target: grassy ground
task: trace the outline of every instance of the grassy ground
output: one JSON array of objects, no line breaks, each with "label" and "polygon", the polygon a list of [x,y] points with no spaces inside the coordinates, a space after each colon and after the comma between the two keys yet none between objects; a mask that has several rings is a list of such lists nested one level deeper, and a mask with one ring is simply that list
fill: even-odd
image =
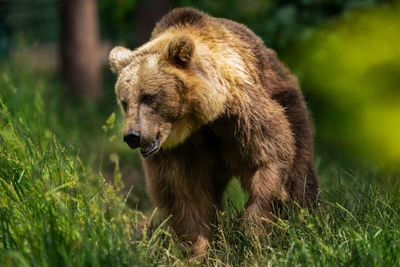
[{"label": "grassy ground", "polygon": [[[106,120],[112,109],[102,113],[104,107],[98,104],[83,103],[71,105],[57,92],[59,88],[58,82],[47,75],[9,66],[1,68],[0,87],[0,266],[128,266],[189,265],[189,261],[184,257],[184,250],[166,223],[156,227],[143,225],[144,217],[142,212],[125,204],[132,195],[122,190],[121,177],[125,175],[122,165],[126,162],[136,166],[137,158],[119,145],[120,139],[114,143],[118,121]],[[225,211],[219,213],[217,224],[212,229],[212,244],[203,266],[263,266],[267,265],[368,266],[400,266],[400,192],[396,175],[387,175],[381,172],[349,173],[339,168],[324,168],[320,170],[323,202],[314,210],[310,211],[294,207],[287,207],[287,219],[277,221],[271,233],[256,236],[252,232],[242,233],[237,231],[236,220],[238,213],[234,207],[242,204],[245,197],[234,181],[227,197],[229,204]],[[114,180],[114,187],[104,180],[104,173],[109,173],[109,180]],[[113,151],[112,164],[108,158],[108,151]],[[143,198],[138,191],[134,198]]]}]

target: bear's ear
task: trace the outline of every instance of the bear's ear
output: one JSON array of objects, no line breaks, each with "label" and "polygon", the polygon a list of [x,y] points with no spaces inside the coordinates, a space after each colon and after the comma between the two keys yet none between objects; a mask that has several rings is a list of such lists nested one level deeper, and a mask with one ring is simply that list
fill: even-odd
[{"label": "bear's ear", "polygon": [[126,48],[120,46],[116,46],[118,47],[113,48],[110,53],[108,57],[111,68],[112,71],[117,74],[124,68],[133,60],[134,54],[132,51]]},{"label": "bear's ear", "polygon": [[178,36],[173,38],[170,42],[168,46],[168,60],[173,64],[180,67],[186,67],[190,61],[194,51],[194,44],[192,40],[188,37],[184,35],[180,35]]}]

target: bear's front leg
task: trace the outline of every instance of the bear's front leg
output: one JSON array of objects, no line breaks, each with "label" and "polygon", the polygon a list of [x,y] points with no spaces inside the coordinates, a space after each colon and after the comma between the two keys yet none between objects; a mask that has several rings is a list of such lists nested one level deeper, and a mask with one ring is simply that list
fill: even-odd
[{"label": "bear's front leg", "polygon": [[[209,240],[210,228],[212,221],[215,216],[215,209],[211,200],[204,195],[199,197],[199,192],[193,192],[193,196],[197,196],[198,198],[176,198],[173,204],[167,208],[172,216],[170,220],[172,227],[182,241],[188,244],[192,247],[191,256],[194,257],[203,257],[209,245]],[[198,191],[197,187],[192,190]]]},{"label": "bear's front leg", "polygon": [[274,210],[273,203],[284,202],[289,197],[283,185],[282,177],[282,170],[278,169],[279,164],[269,163],[268,165],[260,167],[259,169],[247,173],[242,176],[242,183],[244,187],[249,193],[249,199],[245,207],[244,213],[242,217],[242,226],[244,227],[253,224],[260,226],[268,226],[270,221],[274,219]]},{"label": "bear's front leg", "polygon": [[170,221],[170,225],[182,241],[192,246],[192,257],[200,257],[204,255],[209,244],[209,240],[210,226],[215,218],[215,205],[210,178],[208,178],[208,172],[205,167],[201,168],[192,167],[184,161],[172,161],[170,157],[166,157],[164,161],[148,160],[144,161],[147,181],[147,188],[149,195],[155,204],[166,217],[171,216]]}]

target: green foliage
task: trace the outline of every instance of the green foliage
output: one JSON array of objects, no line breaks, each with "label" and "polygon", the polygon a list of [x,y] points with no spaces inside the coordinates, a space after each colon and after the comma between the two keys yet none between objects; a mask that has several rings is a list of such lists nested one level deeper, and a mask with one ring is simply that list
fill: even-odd
[{"label": "green foliage", "polygon": [[224,208],[226,209],[233,208],[239,210],[243,208],[248,199],[248,194],[242,190],[241,185],[239,179],[235,178],[228,184],[226,191],[224,193],[222,203]]},{"label": "green foliage", "polygon": [[22,35],[31,43],[38,42],[53,43],[57,40],[58,18],[58,0],[41,0],[19,1],[7,1],[1,1],[0,12],[0,55],[12,47],[13,41],[18,35]]},{"label": "green foliage", "polygon": [[400,75],[400,19],[398,15],[400,11],[400,5],[382,7],[377,9],[356,11],[320,30],[310,39],[288,56],[297,72],[303,88],[312,99],[310,103],[314,111],[317,127],[317,137],[322,146],[343,158],[346,156],[386,164],[393,167],[398,168],[400,160]]},{"label": "green foliage", "polygon": [[98,4],[101,28],[101,34],[104,39],[109,39],[120,42],[132,44],[134,42],[135,10],[138,0],[126,0],[122,1],[106,0],[100,0]]}]

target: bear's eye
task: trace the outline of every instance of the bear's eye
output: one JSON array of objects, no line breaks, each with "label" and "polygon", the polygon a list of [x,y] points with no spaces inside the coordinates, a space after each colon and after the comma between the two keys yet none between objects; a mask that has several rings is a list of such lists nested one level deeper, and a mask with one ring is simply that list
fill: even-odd
[{"label": "bear's eye", "polygon": [[123,100],[121,102],[122,107],[125,113],[126,111],[127,113],[128,106],[127,102]]},{"label": "bear's eye", "polygon": [[146,94],[142,96],[140,100],[141,102],[142,103],[147,105],[151,105],[153,102],[153,96],[148,94]]}]

